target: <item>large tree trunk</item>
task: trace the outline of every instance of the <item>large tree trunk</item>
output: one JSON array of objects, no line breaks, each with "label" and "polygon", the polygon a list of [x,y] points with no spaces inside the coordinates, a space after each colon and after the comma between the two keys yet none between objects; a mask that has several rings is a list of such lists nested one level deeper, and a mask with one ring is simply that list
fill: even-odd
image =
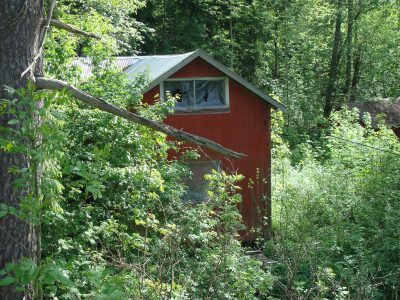
[{"label": "large tree trunk", "polygon": [[[21,79],[21,75],[32,62],[40,47],[41,20],[44,8],[43,0],[6,0],[0,6],[0,86],[6,85],[15,88],[23,87],[30,76],[30,72]],[[7,216],[0,219],[0,269],[4,267],[7,262],[14,262],[23,257],[34,257],[36,250],[36,241],[34,229],[31,225],[12,216]],[[24,154],[9,154],[0,150],[0,202],[11,206],[18,207],[20,198],[28,191],[14,188],[12,182],[17,178],[8,172],[9,167],[16,166],[20,168],[30,165],[28,159]],[[32,293],[25,294],[21,292],[16,292],[14,286],[0,287],[0,299],[8,300],[21,299],[33,299]],[[6,126],[11,116],[2,114],[0,118],[0,126]],[[35,74],[42,75],[41,59],[38,59],[35,70]],[[2,86],[0,93],[0,98],[8,98]]]},{"label": "large tree trunk", "polygon": [[342,12],[343,0],[337,0],[337,10],[335,26],[335,32],[333,44],[331,60],[329,74],[326,89],[325,95],[324,116],[329,117],[332,111],[333,107],[333,94],[335,87],[336,79],[338,71],[339,57],[339,52],[341,37]]}]

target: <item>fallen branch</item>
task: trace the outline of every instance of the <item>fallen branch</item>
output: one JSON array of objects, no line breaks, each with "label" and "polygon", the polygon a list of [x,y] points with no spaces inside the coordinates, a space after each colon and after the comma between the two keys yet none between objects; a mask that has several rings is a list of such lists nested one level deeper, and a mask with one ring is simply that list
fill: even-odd
[{"label": "fallen branch", "polygon": [[246,155],[226,148],[217,143],[202,137],[184,132],[168,125],[151,120],[115,106],[102,99],[95,97],[80,90],[69,84],[59,80],[49,79],[40,77],[35,80],[36,86],[43,89],[56,90],[62,90],[64,89],[71,93],[73,97],[89,105],[123,118],[130,121],[146,126],[181,141],[192,143],[212,150],[222,154],[225,156],[235,158],[240,158]]},{"label": "fallen branch", "polygon": [[[50,25],[59,29],[65,30],[69,32],[87,37],[96,39],[100,40],[102,38],[101,37],[93,33],[87,32],[80,29],[78,29],[68,24],[62,22],[58,20],[52,19],[50,21]],[[45,22],[49,21],[47,19],[43,19],[44,23]]]}]

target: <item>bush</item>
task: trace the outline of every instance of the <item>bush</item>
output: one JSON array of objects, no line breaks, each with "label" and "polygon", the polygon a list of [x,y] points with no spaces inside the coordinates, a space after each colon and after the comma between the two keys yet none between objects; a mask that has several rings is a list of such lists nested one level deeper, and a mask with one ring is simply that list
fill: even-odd
[{"label": "bush", "polygon": [[[26,259],[7,265],[6,269],[0,271],[2,285],[14,284],[21,290],[33,288],[38,299],[42,289],[46,298],[74,299],[258,299],[266,294],[271,285],[271,276],[263,270],[260,264],[244,255],[236,232],[243,226],[237,207],[240,199],[235,183],[243,176],[214,172],[206,177],[209,181],[208,201],[195,206],[182,200],[186,188],[181,179],[190,174],[185,162],[187,158],[194,159],[199,156],[192,151],[187,151],[178,159],[170,159],[168,153],[179,145],[166,140],[166,136],[144,127],[70,101],[69,96],[63,93],[37,92],[31,86],[24,90],[11,92],[16,95],[15,100],[2,103],[2,111],[14,112],[20,128],[12,129],[0,141],[1,150],[25,153],[31,162],[29,169],[13,171],[23,174],[17,183],[29,192],[19,209],[0,206],[0,217],[13,214],[34,224],[42,241],[41,257]],[[116,105],[131,108],[152,119],[161,120],[170,109],[171,102],[159,102],[151,106],[141,105],[139,88],[129,84],[121,75],[104,70],[81,87],[105,98],[111,97]],[[31,112],[18,115],[18,105],[29,105]],[[43,120],[39,127],[35,121],[40,116]],[[44,105],[37,105],[44,98]]]},{"label": "bush", "polygon": [[[311,142],[301,145],[302,159],[298,165],[292,166],[288,157],[281,156],[274,166],[274,232],[273,247],[269,246],[270,251],[276,261],[272,273],[280,278],[274,289],[274,293],[288,299],[301,297],[315,299],[394,299],[399,295],[400,283],[399,279],[400,261],[400,200],[400,144],[391,130],[383,126],[379,130],[360,126],[358,122],[358,111],[344,111],[334,114],[331,119],[332,127],[326,133],[318,148]],[[283,151],[287,153],[285,145],[281,144],[281,148],[275,150],[276,156]]]}]

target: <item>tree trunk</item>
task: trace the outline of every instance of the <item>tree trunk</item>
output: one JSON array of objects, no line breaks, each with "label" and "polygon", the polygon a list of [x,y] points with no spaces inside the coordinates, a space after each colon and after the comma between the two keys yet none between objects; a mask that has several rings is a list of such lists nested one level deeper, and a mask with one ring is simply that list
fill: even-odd
[{"label": "tree trunk", "polygon": [[[23,87],[30,75],[29,73],[21,79],[21,75],[33,60],[40,47],[41,20],[44,8],[43,0],[10,0],[3,1],[0,8],[0,86],[6,85],[15,88]],[[34,229],[32,225],[15,217],[9,215],[0,219],[0,269],[4,267],[6,263],[18,261],[22,257],[34,257],[36,250],[36,241]],[[20,197],[24,195],[26,191],[14,188],[13,181],[17,178],[8,172],[9,168],[13,166],[20,168],[27,167],[30,163],[25,155],[18,153],[14,154],[6,153],[0,150],[0,202],[11,206],[18,207]],[[0,287],[0,299],[8,300],[21,299],[33,299],[32,293],[16,292],[14,286]],[[6,126],[11,116],[3,113],[0,117],[0,126]],[[35,70],[35,74],[42,75],[42,63],[39,57]],[[8,98],[2,86],[0,93],[0,98]]]},{"label": "tree trunk", "polygon": [[335,26],[335,32],[331,60],[329,73],[328,80],[326,88],[325,97],[324,116],[329,117],[332,111],[333,107],[333,93],[335,88],[335,84],[338,71],[339,57],[339,52],[341,37],[342,12],[343,0],[337,0],[337,10]]},{"label": "tree trunk", "polygon": [[273,39],[274,51],[273,49],[274,57],[274,64],[272,72],[272,75],[273,79],[278,79],[279,75],[279,47],[278,42],[279,34],[278,29],[279,31],[279,19],[281,15],[284,15],[284,17],[286,21],[286,11],[284,11],[284,14],[280,11],[279,7],[276,3],[275,5],[274,12],[274,19],[275,17],[273,28]]},{"label": "tree trunk", "polygon": [[351,87],[350,96],[350,102],[355,102],[357,97],[357,88],[360,76],[361,76],[361,59],[362,51],[361,44],[357,49],[354,60],[353,66],[354,72],[353,70],[353,75]]},{"label": "tree trunk", "polygon": [[352,50],[353,28],[353,0],[348,0],[348,26],[347,30],[346,47],[346,79],[344,89],[344,93],[348,100],[350,99],[350,94],[349,96],[351,82],[352,60]]},{"label": "tree trunk", "polygon": [[[272,75],[273,79],[278,79],[279,75],[279,58],[278,39],[278,21],[276,20],[274,24],[274,35],[273,39],[274,47],[274,65]],[[278,12],[277,13],[278,15]]]}]

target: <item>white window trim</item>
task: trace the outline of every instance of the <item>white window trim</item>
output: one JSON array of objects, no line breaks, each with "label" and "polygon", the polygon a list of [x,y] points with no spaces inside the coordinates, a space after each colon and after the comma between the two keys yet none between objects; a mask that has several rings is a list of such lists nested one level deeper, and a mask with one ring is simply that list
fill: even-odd
[{"label": "white window trim", "polygon": [[[225,82],[225,87],[226,103],[225,105],[221,105],[206,107],[197,108],[195,107],[186,107],[188,108],[180,107],[174,107],[174,111],[191,112],[207,110],[211,110],[226,109],[230,107],[229,90],[229,77],[183,77],[181,78],[169,78],[160,83],[160,99],[165,101],[164,96],[164,81],[187,81],[206,80],[211,81],[224,80]],[[195,92],[196,90],[195,86],[195,82],[194,84],[194,97],[196,100],[196,96]]]}]

